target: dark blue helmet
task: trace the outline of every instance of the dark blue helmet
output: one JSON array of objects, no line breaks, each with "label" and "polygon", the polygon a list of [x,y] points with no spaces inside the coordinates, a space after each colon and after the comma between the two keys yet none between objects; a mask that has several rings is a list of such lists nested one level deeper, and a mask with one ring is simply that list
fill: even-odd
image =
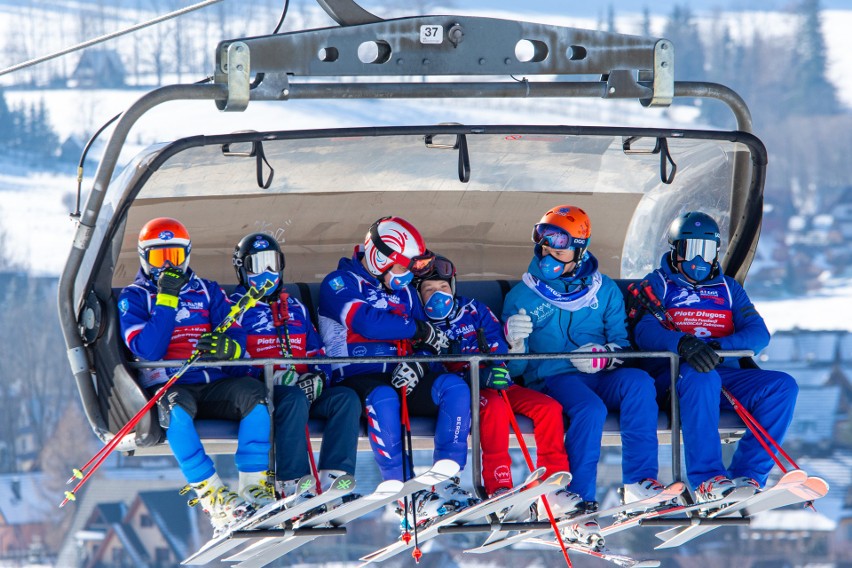
[{"label": "dark blue helmet", "polygon": [[[721,244],[721,239],[718,225],[714,219],[705,213],[694,211],[681,214],[671,224],[668,231],[668,241],[671,247],[671,265],[696,282],[701,282],[718,274],[718,256]],[[679,268],[679,258],[682,262]]]},{"label": "dark blue helmet", "polygon": [[[243,237],[236,246],[233,255],[233,264],[240,284],[248,290],[252,285],[258,286],[266,279],[277,280],[276,284],[266,297],[275,297],[283,285],[283,272],[285,265],[285,259],[280,247],[274,237],[265,233],[252,233]],[[262,278],[254,277],[255,274],[277,274],[277,279],[266,276]]]}]

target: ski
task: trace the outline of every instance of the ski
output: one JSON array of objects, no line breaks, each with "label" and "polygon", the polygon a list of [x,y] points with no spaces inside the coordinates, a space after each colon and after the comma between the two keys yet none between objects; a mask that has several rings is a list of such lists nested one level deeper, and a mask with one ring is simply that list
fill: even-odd
[{"label": "ski", "polygon": [[[555,473],[542,482],[532,485],[536,480],[540,470],[536,470],[528,479],[530,484],[527,489],[509,492],[500,496],[485,500],[477,504],[457,512],[451,513],[436,519],[430,524],[423,528],[418,529],[418,540],[421,545],[425,542],[441,534],[441,527],[461,526],[475,520],[481,519],[506,507],[524,502],[528,503],[542,494],[551,492],[563,487],[570,482],[570,473],[566,472]],[[390,558],[408,549],[413,549],[414,545],[413,541],[408,543],[400,540],[361,558],[362,566],[375,562],[380,562]]]},{"label": "ski", "polygon": [[[523,522],[527,520],[531,520],[530,511],[532,504],[529,494],[524,494],[525,499],[520,500],[515,503],[511,503],[500,520],[501,525],[512,523]],[[485,542],[487,543],[499,537],[504,531],[500,530],[495,530],[490,533]],[[522,485],[528,485],[530,481],[539,471],[544,469],[540,468],[533,472]],[[570,478],[566,484],[570,483]]]},{"label": "ski", "polygon": [[[685,484],[681,482],[675,482],[668,486],[660,493],[655,496],[591,513],[573,517],[567,517],[557,521],[557,525],[560,530],[569,525],[599,518],[604,518],[635,510],[644,510],[672,500],[683,493],[685,489]],[[482,554],[505,547],[524,540],[542,537],[553,530],[550,528],[524,531],[484,544],[472,549],[465,550],[465,553]]]},{"label": "ski", "polygon": [[[628,556],[616,554],[605,548],[601,550],[597,550],[572,542],[564,542],[565,546],[568,550],[595,557],[625,568],[652,568],[659,567],[661,562],[657,560],[637,560]],[[530,539],[529,543],[544,545],[550,547],[560,548],[559,543],[554,540]]]},{"label": "ski", "polygon": [[645,520],[654,519],[664,519],[671,516],[691,513],[696,510],[701,518],[714,512],[744,500],[754,494],[749,488],[736,488],[721,499],[715,501],[685,505],[662,506],[637,514],[629,515],[625,518],[615,520],[612,524],[602,528],[601,534],[605,537],[642,524]]},{"label": "ski", "polygon": [[328,502],[351,492],[356,485],[353,476],[343,475],[336,479],[329,489],[316,497],[306,500],[292,507],[285,507],[306,492],[314,489],[315,479],[311,476],[306,476],[299,480],[297,487],[297,494],[288,498],[279,500],[264,507],[247,519],[237,523],[225,534],[211,540],[194,554],[183,561],[181,565],[204,565],[218,558],[232,549],[245,543],[245,540],[232,538],[233,533],[240,531],[269,529],[292,519],[297,518]]},{"label": "ski", "polygon": [[[805,503],[822,497],[828,492],[829,486],[823,479],[816,477],[808,477],[806,473],[800,470],[792,470],[783,476],[776,485],[758,493],[749,498],[710,514],[706,518],[722,518],[736,516],[747,518],[759,513],[798,503]],[[718,525],[699,525],[678,529],[670,529],[657,534],[658,538],[666,540],[655,549],[663,549],[677,547],[715,529]]]},{"label": "ski", "polygon": [[[317,527],[328,524],[334,527],[342,526],[351,521],[418,490],[436,485],[449,479],[458,473],[459,467],[457,463],[451,460],[439,460],[428,470],[404,483],[400,481],[390,480],[380,483],[373,493],[297,523],[293,526],[300,529]],[[266,537],[234,555],[224,559],[228,562],[241,562],[237,565],[243,568],[263,566],[285,554],[316,539],[318,535],[305,536],[293,534],[283,530],[281,536]]]}]

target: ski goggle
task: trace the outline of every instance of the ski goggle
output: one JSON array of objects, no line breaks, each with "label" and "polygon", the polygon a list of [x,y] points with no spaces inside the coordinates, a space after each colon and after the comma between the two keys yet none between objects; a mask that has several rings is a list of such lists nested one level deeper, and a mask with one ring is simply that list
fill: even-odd
[{"label": "ski goggle", "polygon": [[421,276],[422,280],[437,279],[445,280],[449,281],[456,276],[456,270],[454,265],[450,260],[445,257],[436,255],[432,264],[431,268],[428,273]]},{"label": "ski goggle", "polygon": [[254,253],[247,255],[243,261],[243,266],[247,272],[255,274],[260,274],[267,271],[272,272],[278,272],[284,269],[285,262],[282,254],[274,250],[267,250]]},{"label": "ski goggle", "polygon": [[172,267],[179,267],[185,262],[187,255],[186,247],[180,246],[178,247],[160,247],[147,249],[145,255],[146,261],[152,268],[164,268],[168,262]]},{"label": "ski goggle", "polygon": [[686,260],[691,260],[696,257],[700,257],[704,260],[711,263],[716,260],[718,253],[719,245],[715,240],[699,239],[683,239],[675,242],[674,247],[675,251],[679,258]]},{"label": "ski goggle", "polygon": [[588,246],[589,242],[589,238],[576,238],[566,232],[562,229],[553,225],[545,224],[536,224],[533,230],[533,241],[538,245],[546,246],[556,250],[575,250],[582,254]]}]

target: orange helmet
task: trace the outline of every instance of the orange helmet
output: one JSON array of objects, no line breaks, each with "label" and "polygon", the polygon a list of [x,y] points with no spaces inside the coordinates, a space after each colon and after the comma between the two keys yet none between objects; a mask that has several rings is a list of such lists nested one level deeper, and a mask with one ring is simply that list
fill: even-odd
[{"label": "orange helmet", "polygon": [[170,266],[186,271],[188,267],[191,248],[191,241],[186,227],[174,218],[162,217],[153,219],[144,225],[140,231],[138,239],[138,251],[143,271],[150,277],[156,279],[161,269]]},{"label": "orange helmet", "polygon": [[562,205],[553,208],[544,214],[540,221],[534,227],[532,234],[532,240],[538,245],[545,245],[556,250],[576,250],[578,259],[582,257],[591,240],[591,223],[587,214],[580,208],[568,205]]}]

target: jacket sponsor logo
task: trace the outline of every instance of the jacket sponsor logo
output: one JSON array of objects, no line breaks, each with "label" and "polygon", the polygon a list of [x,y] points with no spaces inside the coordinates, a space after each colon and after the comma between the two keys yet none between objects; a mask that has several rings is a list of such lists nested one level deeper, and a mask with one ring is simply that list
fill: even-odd
[{"label": "jacket sponsor logo", "polygon": [[190,310],[203,310],[205,306],[203,302],[199,301],[194,302],[192,301],[181,301],[181,307]]},{"label": "jacket sponsor logo", "polygon": [[682,289],[678,294],[673,297],[671,301],[675,307],[688,306],[694,304],[699,303],[701,300],[700,296],[694,292],[686,289]]},{"label": "jacket sponsor logo", "polygon": [[257,346],[276,345],[278,342],[277,337],[272,337],[268,338],[264,337],[260,337],[256,339]]},{"label": "jacket sponsor logo", "polygon": [[367,348],[364,346],[356,346],[352,351],[352,355],[356,357],[366,356],[367,352]]},{"label": "jacket sponsor logo", "polygon": [[494,473],[494,479],[499,482],[504,482],[511,481],[511,472],[509,466],[502,465],[495,468]]},{"label": "jacket sponsor logo", "polygon": [[531,317],[535,318],[537,320],[541,320],[550,316],[554,312],[554,308],[551,304],[545,303],[541,303],[534,309],[530,313]]},{"label": "jacket sponsor logo", "polygon": [[185,320],[191,317],[191,312],[185,307],[181,307],[177,313],[175,317],[175,322],[180,322]]}]

